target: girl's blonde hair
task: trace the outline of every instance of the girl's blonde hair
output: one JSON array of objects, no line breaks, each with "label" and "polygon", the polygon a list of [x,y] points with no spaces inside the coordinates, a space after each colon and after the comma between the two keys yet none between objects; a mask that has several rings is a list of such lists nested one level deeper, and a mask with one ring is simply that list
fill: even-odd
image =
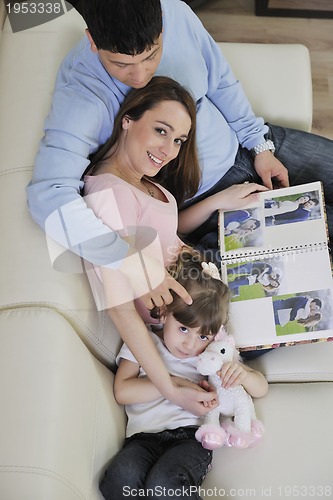
[{"label": "girl's blonde hair", "polygon": [[166,306],[166,313],[172,313],[176,320],[186,326],[192,328],[200,327],[200,333],[204,335],[217,334],[221,326],[227,324],[229,300],[229,289],[222,280],[214,278],[202,269],[203,256],[199,253],[187,247],[180,254],[176,262],[168,268],[169,273],[186,289],[192,298],[193,302],[191,305],[187,305],[178,295],[172,292],[173,298],[173,302]]}]

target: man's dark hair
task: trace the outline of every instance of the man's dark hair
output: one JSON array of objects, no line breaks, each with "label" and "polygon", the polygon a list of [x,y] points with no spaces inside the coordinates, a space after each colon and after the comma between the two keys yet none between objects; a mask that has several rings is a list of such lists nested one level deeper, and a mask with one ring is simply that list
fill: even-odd
[{"label": "man's dark hair", "polygon": [[319,307],[321,308],[322,307],[322,303],[320,299],[319,298],[315,298],[311,301],[313,302]]},{"label": "man's dark hair", "polygon": [[98,49],[108,50],[114,53],[120,53],[130,55],[140,54],[146,50],[151,49],[162,32],[162,12],[160,0],[81,0],[80,5],[81,12],[93,40]]}]

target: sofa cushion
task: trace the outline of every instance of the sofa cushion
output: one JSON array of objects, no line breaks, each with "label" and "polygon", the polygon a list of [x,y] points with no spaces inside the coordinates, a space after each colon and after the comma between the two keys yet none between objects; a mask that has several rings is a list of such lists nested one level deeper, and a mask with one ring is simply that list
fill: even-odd
[{"label": "sofa cushion", "polygon": [[272,383],[281,382],[318,382],[322,381],[333,382],[333,341],[322,342],[294,345],[296,346],[280,347],[275,349],[257,358],[256,360],[248,362],[251,367],[260,371],[265,375],[268,381]]},{"label": "sofa cushion", "polygon": [[250,498],[258,500],[270,498],[274,499],[296,498],[331,498],[333,494],[332,473],[332,463],[333,435],[330,429],[333,416],[333,384],[325,383],[312,383],[308,384],[272,384],[266,398],[254,400],[257,416],[264,422],[265,432],[263,439],[254,448],[240,449],[223,447],[214,452],[213,466],[202,486],[202,499],[229,497],[237,499]]},{"label": "sofa cushion", "polygon": [[98,483],[105,464],[120,447],[124,439],[125,419],[123,410],[115,402],[113,396],[113,374],[95,359],[81,341],[71,326],[62,316],[48,308],[22,307],[17,309],[2,311],[0,317],[1,376],[0,381],[1,404],[0,421],[0,497],[5,500],[99,500]]},{"label": "sofa cushion", "polygon": [[230,63],[235,75],[241,82],[248,98],[257,116],[263,116],[266,121],[277,125],[311,131],[312,121],[312,90],[311,67],[309,51],[304,45],[298,44],[234,43],[218,43]]}]

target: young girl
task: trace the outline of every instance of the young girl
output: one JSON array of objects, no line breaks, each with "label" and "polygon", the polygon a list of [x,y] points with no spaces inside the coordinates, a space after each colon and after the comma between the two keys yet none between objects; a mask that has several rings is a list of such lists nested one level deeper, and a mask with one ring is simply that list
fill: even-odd
[{"label": "young girl", "polygon": [[[201,419],[166,400],[146,375],[144,371],[125,344],[121,350],[117,359],[119,366],[116,375],[114,388],[116,400],[124,405],[128,418],[125,446],[113,459],[100,485],[100,489],[107,500],[124,498],[130,496],[150,496],[155,499],[161,491],[170,491],[182,498],[199,499],[198,489],[209,469],[212,458],[212,452],[204,448],[195,438],[196,429],[202,424]],[[163,327],[158,336],[154,333],[150,334],[169,371],[179,384],[201,389],[198,385],[201,378],[196,368],[197,357],[213,339],[220,329],[227,321],[229,297],[228,289],[219,277],[215,278],[203,268],[201,257],[195,252],[183,251],[172,268],[173,275],[189,292],[193,300],[192,306],[187,305],[176,295],[172,303],[161,308],[160,313]],[[224,365],[220,383],[226,386],[235,386],[241,384],[252,396],[259,397],[266,395],[268,385],[263,375],[238,362],[231,362]],[[173,496],[165,493],[165,499]]]},{"label": "young girl", "polygon": [[[127,240],[130,245],[129,255],[121,262],[115,263],[114,268],[93,268],[88,272],[98,307],[107,309],[123,340],[131,350],[148,375],[164,396],[197,414],[206,411],[202,403],[213,400],[215,395],[177,386],[170,378],[145,327],[134,306],[133,299],[148,294],[144,304],[150,308],[172,302],[172,297],[168,288],[176,289],[173,285],[174,279],[169,275],[165,275],[165,266],[174,260],[179,252],[182,244],[177,235],[178,214],[176,201],[169,191],[152,180],[166,172],[170,187],[179,203],[192,196],[197,191],[200,180],[200,173],[195,145],[196,107],[191,95],[178,83],[167,77],[154,77],[146,87],[132,91],[125,100],[115,121],[113,132],[109,141],[94,160],[90,174],[84,177],[86,201],[100,220]],[[225,195],[226,204],[245,205],[244,197],[261,187],[253,184],[230,188]],[[161,287],[160,294],[158,286],[165,279],[170,281],[170,287]],[[151,290],[157,290],[152,301]],[[177,283],[179,291],[184,289]]]}]

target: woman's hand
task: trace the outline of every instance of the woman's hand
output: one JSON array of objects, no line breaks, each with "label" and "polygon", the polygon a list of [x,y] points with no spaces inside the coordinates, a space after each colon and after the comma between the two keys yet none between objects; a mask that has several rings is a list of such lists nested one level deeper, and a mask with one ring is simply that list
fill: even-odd
[{"label": "woman's hand", "polygon": [[179,212],[178,225],[179,233],[185,235],[190,233],[206,221],[210,217],[212,213],[219,209],[228,210],[238,209],[257,201],[258,197],[258,192],[267,191],[267,187],[254,183],[248,183],[246,182],[242,184],[236,184],[207,198],[184,209]]},{"label": "woman's hand", "polygon": [[165,276],[163,281],[156,287],[148,293],[142,296],[141,299],[145,306],[150,310],[154,308],[155,306],[160,307],[164,305],[170,304],[173,300],[172,293],[171,295],[170,290],[173,290],[176,294],[182,298],[187,305],[191,305],[193,301],[189,294],[183,286],[178,282],[165,270]]},{"label": "woman's hand", "polygon": [[205,392],[211,392],[212,400],[209,396],[209,399],[202,402],[205,408],[211,409],[217,405],[217,401],[215,395],[215,391],[213,387],[209,385],[208,380],[202,379],[198,384],[189,380],[185,378],[175,376],[171,376],[172,380],[180,387],[185,387],[193,389],[198,391]]},{"label": "woman's hand", "polygon": [[164,266],[159,260],[144,254],[141,259],[139,252],[134,252],[128,255],[123,261],[118,269],[100,268],[104,287],[104,295],[103,299],[106,309],[123,305],[131,302],[135,299],[140,297],[144,306],[148,309],[153,309],[155,306],[160,307],[165,304],[169,304],[174,300],[169,290],[172,290],[183,299],[186,304],[192,304],[192,300],[189,294],[183,286],[179,283],[165,270]]},{"label": "woman's hand", "polygon": [[219,209],[228,210],[238,209],[248,205],[258,200],[258,192],[267,191],[267,187],[254,183],[246,183],[240,184],[236,184],[222,191],[211,196],[214,201],[215,210]]},{"label": "woman's hand", "polygon": [[212,390],[207,390],[195,384],[195,387],[183,386],[185,387],[175,386],[173,392],[167,398],[182,408],[192,413],[197,416],[203,416],[218,405],[218,402],[216,392]]}]

